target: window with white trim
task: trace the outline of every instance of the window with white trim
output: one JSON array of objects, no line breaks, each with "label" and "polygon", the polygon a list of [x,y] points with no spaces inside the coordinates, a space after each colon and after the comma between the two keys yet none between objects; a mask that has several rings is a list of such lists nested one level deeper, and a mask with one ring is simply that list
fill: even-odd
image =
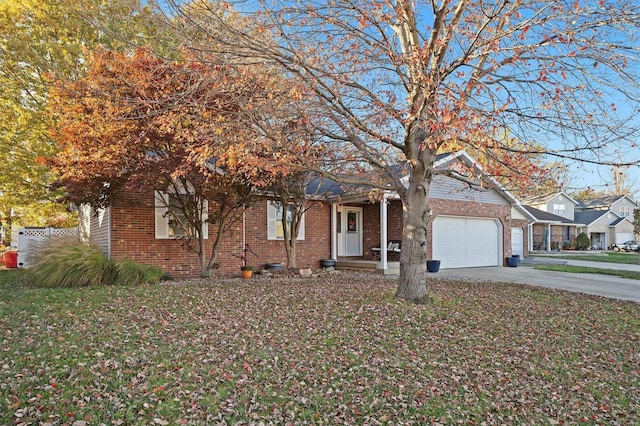
[{"label": "window with white trim", "polygon": [[554,204],[553,207],[553,214],[562,216],[566,214],[566,208],[564,204]]},{"label": "window with white trim", "polygon": [[619,215],[623,217],[630,217],[631,215],[631,208],[628,206],[620,206],[619,211]]},{"label": "window with white trim", "polygon": [[[282,224],[283,212],[282,204],[272,201],[267,201],[268,236],[268,240],[280,240],[284,239],[284,232]],[[304,240],[305,236],[305,216],[303,212],[300,226],[297,237],[297,240]],[[293,215],[293,205],[289,203],[286,207],[286,219],[290,228]]]},{"label": "window with white trim", "polygon": [[[196,195],[186,193],[178,194],[155,192],[155,239],[171,239],[182,238],[186,236],[185,229],[191,228],[191,235],[195,235],[192,226],[188,222],[185,213],[180,206],[184,205],[185,197],[192,197],[197,199]],[[207,218],[208,214],[207,210],[208,204],[204,199],[202,213],[203,227],[202,231],[204,240],[208,238],[208,227]]]}]

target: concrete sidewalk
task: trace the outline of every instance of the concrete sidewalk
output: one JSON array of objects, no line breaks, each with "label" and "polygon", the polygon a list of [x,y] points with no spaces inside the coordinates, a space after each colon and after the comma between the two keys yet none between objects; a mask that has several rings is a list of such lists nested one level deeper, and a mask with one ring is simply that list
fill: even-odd
[{"label": "concrete sidewalk", "polygon": [[[437,273],[431,274],[433,278],[468,279],[474,280],[517,283],[564,290],[601,296],[614,299],[628,300],[640,303],[640,280],[625,279],[606,275],[547,271],[534,269],[525,262],[518,267],[488,267],[449,269],[442,269]],[[625,267],[638,268],[638,265],[628,265],[560,259],[556,261],[563,261],[572,262],[567,264],[579,266],[587,266],[605,269],[629,269]],[[579,265],[573,262],[579,262],[584,263]],[[560,263],[558,262],[543,262],[547,263]],[[632,269],[628,270],[636,270],[640,272],[640,269]]]}]

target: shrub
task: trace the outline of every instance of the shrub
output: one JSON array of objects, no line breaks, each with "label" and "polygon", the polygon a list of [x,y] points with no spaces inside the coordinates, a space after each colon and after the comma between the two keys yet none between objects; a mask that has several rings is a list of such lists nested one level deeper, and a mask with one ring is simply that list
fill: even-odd
[{"label": "shrub", "polygon": [[162,278],[163,274],[160,268],[149,265],[145,265],[139,264],[130,259],[126,259],[121,261],[116,262],[116,279],[115,284],[120,285],[135,285],[143,283],[157,283]]},{"label": "shrub", "polygon": [[84,243],[74,238],[52,238],[35,247],[33,252],[28,259],[29,267],[27,273],[27,280],[34,285],[40,287],[80,287],[100,285],[133,285],[148,282],[158,282],[163,272],[158,268],[146,265],[139,265],[130,260],[115,262],[108,259],[96,246]]},{"label": "shrub", "polygon": [[94,246],[88,245],[74,238],[51,238],[35,247],[28,260],[29,266],[27,278],[31,283],[39,287],[78,287],[107,284],[115,278],[115,265]]},{"label": "shrub", "polygon": [[579,250],[583,250],[589,248],[591,245],[590,239],[587,234],[583,232],[579,234],[576,238],[576,248]]}]

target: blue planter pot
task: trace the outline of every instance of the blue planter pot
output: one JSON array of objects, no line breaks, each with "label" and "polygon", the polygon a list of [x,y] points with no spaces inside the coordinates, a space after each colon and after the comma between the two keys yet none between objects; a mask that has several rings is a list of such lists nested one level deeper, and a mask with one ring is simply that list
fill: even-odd
[{"label": "blue planter pot", "polygon": [[519,265],[519,261],[520,261],[519,255],[515,255],[508,258],[507,257],[508,266],[511,267],[516,267]]},{"label": "blue planter pot", "polygon": [[427,271],[431,273],[434,273],[439,271],[440,265],[441,260],[427,260]]}]

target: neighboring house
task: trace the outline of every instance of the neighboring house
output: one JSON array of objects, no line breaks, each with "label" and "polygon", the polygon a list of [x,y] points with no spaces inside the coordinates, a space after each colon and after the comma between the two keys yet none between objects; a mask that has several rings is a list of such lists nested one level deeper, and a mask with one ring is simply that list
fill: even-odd
[{"label": "neighboring house", "polygon": [[578,211],[601,210],[610,210],[620,217],[629,218],[632,222],[633,218],[633,214],[634,210],[640,208],[638,204],[627,195],[617,195],[615,196],[607,196],[583,200],[579,201],[576,210]]},{"label": "neighboring house", "polygon": [[[473,159],[464,152],[438,156],[435,166],[440,168],[455,167],[461,162],[481,176],[483,187],[476,189],[460,181],[441,175],[435,177],[430,188],[431,220],[428,225],[428,257],[441,260],[441,268],[480,266],[502,266],[512,254],[528,255],[529,238],[528,227],[533,218],[520,202],[491,178],[484,174]],[[402,241],[402,205],[396,193],[390,190],[384,194],[384,202],[372,202],[366,194],[347,191],[337,184],[328,183],[329,192],[311,202],[311,208],[305,213],[303,228],[298,236],[297,261],[299,266],[319,267],[321,259],[334,258],[340,261],[353,260],[375,264],[377,269],[389,270],[386,250],[375,252],[373,247],[386,247],[389,241]],[[172,235],[171,226],[163,212],[155,205],[153,193],[129,194],[116,200],[110,207],[96,212],[84,205],[79,211],[81,236],[86,240],[91,240],[113,259],[131,258],[137,262],[160,266],[166,273],[176,276],[199,275],[197,255],[186,251],[181,240]],[[247,209],[244,216],[224,237],[218,260],[220,273],[238,273],[241,262],[237,257],[247,243],[258,256],[248,261],[257,267],[269,263],[286,263],[285,249],[277,224],[278,213],[269,199],[263,199]],[[207,254],[213,241],[213,226],[209,226],[207,242]],[[373,259],[377,253],[381,259]]]},{"label": "neighboring house", "polygon": [[524,207],[534,217],[534,221],[530,226],[530,233],[531,249],[534,251],[548,251],[562,249],[563,243],[574,241],[582,225],[570,219],[529,206]]},{"label": "neighboring house", "polygon": [[[587,233],[591,239],[593,244],[597,244],[601,249],[608,248],[612,245],[635,239],[633,223],[634,211],[640,207],[636,202],[626,195],[614,195],[582,200],[577,207],[578,214],[583,215],[589,222],[583,221],[588,227],[582,231]],[[608,213],[606,216],[602,212]]]},{"label": "neighboring house", "polygon": [[526,199],[522,202],[527,206],[527,210],[537,219],[531,226],[531,233],[532,249],[547,251],[560,248],[564,242],[572,242],[579,233],[585,232],[591,240],[592,249],[605,249],[616,243],[621,243],[634,239],[633,228],[633,211],[640,206],[627,196],[609,196],[577,201],[563,192],[556,192]]},{"label": "neighboring house", "polygon": [[611,210],[587,210],[576,212],[576,219],[585,225],[579,232],[585,232],[589,237],[591,241],[592,249],[601,250],[606,249],[615,243],[620,244],[633,239],[633,224],[629,218],[619,216]]},{"label": "neighboring house", "polygon": [[530,231],[531,236],[530,241],[532,242],[531,249],[537,251],[545,251],[558,250],[562,248],[563,243],[574,241],[582,224],[575,221],[575,212],[579,202],[575,200],[564,192],[556,192],[528,198],[523,201],[527,209],[535,218]]}]

